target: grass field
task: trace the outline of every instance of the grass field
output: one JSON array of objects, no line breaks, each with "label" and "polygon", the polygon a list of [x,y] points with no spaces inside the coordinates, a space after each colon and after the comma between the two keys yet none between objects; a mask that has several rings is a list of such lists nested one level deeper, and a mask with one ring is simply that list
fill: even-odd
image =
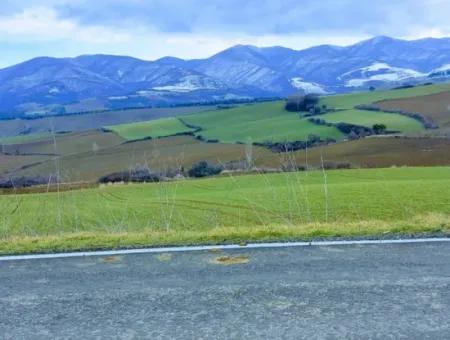
[{"label": "grass field", "polygon": [[50,133],[36,133],[34,134],[28,134],[15,136],[7,137],[1,137],[0,140],[0,145],[8,145],[21,144],[26,143],[35,142],[48,139],[52,137]]},{"label": "grass field", "polygon": [[[54,174],[57,168],[64,182],[97,181],[99,177],[113,172],[126,170],[144,164],[155,170],[164,170],[168,168],[188,168],[198,161],[205,160],[216,164],[246,159],[246,146],[238,144],[204,143],[189,136],[180,136],[122,144],[101,149],[94,153],[90,142],[83,145],[78,153],[71,154],[70,140],[78,135],[74,133],[72,138],[66,139],[59,144],[58,151],[67,153],[55,162],[54,157],[32,156],[0,156],[0,174],[12,170],[15,176],[30,176]],[[261,168],[277,168],[294,164],[303,166],[307,163],[315,168],[320,166],[322,157],[325,162],[348,163],[355,167],[425,166],[450,165],[450,139],[438,138],[405,138],[384,137],[380,138],[367,138],[308,149],[307,156],[304,150],[286,154],[274,153],[265,148],[253,146],[251,150],[254,165]],[[108,136],[110,142],[120,138],[111,132]],[[93,133],[88,136],[93,139],[97,135]],[[87,140],[81,137],[79,142]],[[21,150],[27,150],[24,145]],[[21,170],[22,165],[27,168]],[[49,145],[50,152],[53,146]]]},{"label": "grass field", "polygon": [[310,166],[320,167],[322,157],[325,162],[348,163],[355,167],[372,168],[376,167],[409,166],[441,166],[445,165],[450,166],[450,139],[438,138],[414,138],[379,137],[361,139],[334,144],[319,148],[308,149],[307,155],[305,151],[299,151],[290,156],[293,161],[297,164],[304,165],[307,158]]},{"label": "grass field", "polygon": [[450,127],[450,91],[440,93],[408,98],[385,100],[376,103],[381,109],[392,110],[403,110],[403,111],[419,113],[432,119],[439,127],[444,128]]},{"label": "grass field", "polygon": [[18,119],[10,120],[0,120],[0,135],[4,137],[18,135],[24,131],[28,131],[33,134],[48,133],[49,131],[62,132],[73,132],[98,129],[104,126],[107,126],[165,118],[206,111],[214,110],[216,106],[211,105],[207,106],[191,106],[183,107],[161,108],[128,109],[87,114],[71,115],[66,115],[29,120]]},{"label": "grass field", "polygon": [[[224,143],[247,142],[262,142],[267,141],[278,142],[300,140],[305,140],[310,133],[325,138],[333,138],[337,140],[343,139],[343,134],[333,127],[318,126],[309,122],[305,119],[299,119],[298,115],[284,110],[284,101],[245,105],[232,109],[207,112],[184,116],[183,120],[192,125],[199,126],[203,130],[198,133],[206,139],[216,139]],[[386,91],[377,91],[321,97],[320,104],[326,104],[328,108],[343,109],[345,110],[320,116],[331,123],[343,122],[371,127],[375,124],[380,123],[385,124],[389,130],[399,131],[403,133],[415,133],[423,130],[422,125],[414,119],[397,114],[356,110],[355,106],[361,104],[370,104],[380,100],[397,98],[412,97],[420,95],[432,94],[450,90],[450,84],[441,84],[437,85],[421,86],[412,88]]]},{"label": "grass field", "polygon": [[[51,159],[39,165],[16,172],[16,176],[29,176],[54,174],[57,166],[61,177],[64,182],[79,181],[86,181],[95,182],[102,176],[113,172],[122,171],[141,165],[146,165],[155,170],[177,169],[182,166],[187,169],[195,163],[204,160],[214,163],[224,163],[228,161],[245,159],[245,146],[237,144],[203,143],[190,136],[177,136],[167,138],[148,140],[122,144],[100,150],[94,153],[90,147],[84,152],[69,155],[59,158],[57,164]],[[253,147],[253,157],[257,163],[263,159],[273,160],[274,165],[280,156],[262,147]]]},{"label": "grass field", "polygon": [[58,193],[0,196],[0,253],[29,252],[176,244],[238,242],[340,236],[361,236],[388,233],[450,231],[450,167],[436,167],[432,168],[404,168],[328,171],[325,178],[321,171],[230,177],[156,184],[122,185]]},{"label": "grass field", "polygon": [[382,124],[386,125],[387,129],[393,131],[398,131],[404,133],[411,133],[423,130],[424,128],[420,122],[411,118],[397,114],[383,112],[359,110],[354,109],[352,110],[348,110],[328,113],[319,117],[330,123],[338,123],[342,122],[369,127],[371,127],[375,124]]},{"label": "grass field", "polygon": [[165,137],[188,132],[192,132],[194,129],[186,127],[178,118],[166,118],[164,119],[160,119],[143,122],[132,123],[112,126],[107,126],[106,129],[115,132],[121,137],[127,140],[137,140],[151,137],[152,138]]},{"label": "grass field", "polygon": [[192,125],[199,126],[203,129],[199,134],[207,139],[217,139],[222,142],[227,143],[244,142],[261,142],[270,141],[277,142],[301,140],[306,140],[311,133],[324,138],[329,137],[337,140],[341,139],[345,136],[335,128],[331,127],[321,126],[311,123],[306,119],[299,119],[298,114],[284,111],[284,102],[278,101],[248,105],[244,105],[236,108],[196,114],[183,117],[183,120]]},{"label": "grass field", "polygon": [[28,156],[16,155],[5,155],[0,153],[0,179],[6,173],[11,172],[14,176],[25,168],[28,167],[39,164],[46,161],[51,158],[47,156],[35,155]]},{"label": "grass field", "polygon": [[54,137],[50,135],[39,139],[16,144],[4,145],[3,150],[4,152],[12,154],[54,154],[66,156],[73,154],[77,154],[95,150],[99,150],[121,144],[126,141],[112,132],[105,132],[97,130],[89,130],[87,131],[73,133],[57,134]]},{"label": "grass field", "polygon": [[356,105],[365,104],[370,104],[382,100],[404,98],[433,94],[450,90],[450,82],[445,84],[423,86],[419,86],[411,88],[394,90],[379,91],[355,93],[351,94],[336,95],[323,97],[320,104],[324,104],[331,108],[346,109],[353,109]]}]

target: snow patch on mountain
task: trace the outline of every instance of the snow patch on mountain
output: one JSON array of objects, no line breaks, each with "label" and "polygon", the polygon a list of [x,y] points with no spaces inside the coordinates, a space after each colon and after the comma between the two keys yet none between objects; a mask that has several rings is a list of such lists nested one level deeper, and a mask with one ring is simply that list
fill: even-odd
[{"label": "snow patch on mountain", "polygon": [[307,94],[310,93],[321,94],[325,94],[327,93],[322,86],[316,83],[308,82],[304,81],[303,78],[299,77],[295,77],[290,80],[291,85],[297,89],[302,90]]},{"label": "snow patch on mountain", "polygon": [[450,70],[450,64],[445,64],[447,65],[444,65],[432,71],[433,72],[446,71]]},{"label": "snow patch on mountain", "polygon": [[358,87],[363,86],[368,83],[377,81],[380,82],[397,82],[412,78],[417,78],[426,76],[426,74],[410,69],[390,66],[388,63],[375,62],[369,66],[353,70],[343,74],[337,79],[345,80],[345,87]]},{"label": "snow patch on mountain", "polygon": [[450,64],[447,64],[437,68],[430,72],[428,76],[432,78],[433,77],[446,77],[450,76]]},{"label": "snow patch on mountain", "polygon": [[217,89],[221,86],[218,83],[210,79],[206,79],[200,76],[196,75],[190,75],[185,77],[184,77],[178,82],[174,84],[169,84],[162,86],[153,87],[153,90],[159,91],[178,92],[182,93],[195,91],[198,90],[212,90]]},{"label": "snow patch on mountain", "polygon": [[107,98],[110,100],[124,100],[128,99],[128,96],[111,96]]}]

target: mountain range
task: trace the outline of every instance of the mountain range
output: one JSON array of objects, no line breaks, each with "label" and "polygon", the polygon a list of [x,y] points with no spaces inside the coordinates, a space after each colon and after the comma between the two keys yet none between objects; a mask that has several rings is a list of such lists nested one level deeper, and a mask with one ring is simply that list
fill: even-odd
[{"label": "mountain range", "polygon": [[299,91],[319,94],[347,92],[360,89],[392,87],[423,82],[432,82],[450,79],[450,38],[429,38],[409,41],[380,36],[349,46],[322,45],[299,51],[283,47],[258,47],[247,45],[237,45],[205,59],[185,60],[173,57],[165,57],[155,61],[147,61],[125,56],[99,55],[86,55],[73,58],[60,58],[40,57],[0,70],[0,118],[11,118],[25,116],[128,107],[158,106],[213,101],[241,100],[274,97],[284,97]]}]

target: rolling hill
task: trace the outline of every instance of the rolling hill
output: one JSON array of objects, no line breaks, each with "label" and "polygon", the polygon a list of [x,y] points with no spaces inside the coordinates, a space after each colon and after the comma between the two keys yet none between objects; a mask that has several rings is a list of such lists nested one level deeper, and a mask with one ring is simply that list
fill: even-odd
[{"label": "rolling hill", "polygon": [[433,82],[448,79],[450,60],[450,38],[408,41],[386,37],[376,37],[347,47],[324,45],[298,51],[282,47],[259,47],[244,45],[237,45],[208,58],[196,60],[184,60],[172,57],[167,57],[154,61],[145,61],[130,57],[105,55],[89,55],[72,58],[57,58],[41,57],[0,70],[0,118],[12,118],[25,115],[48,114],[63,114],[68,112],[129,107],[165,106],[183,103],[195,103],[215,101],[246,100],[254,98],[283,97],[298,91],[326,93],[348,92],[358,89],[393,87],[408,83]]}]

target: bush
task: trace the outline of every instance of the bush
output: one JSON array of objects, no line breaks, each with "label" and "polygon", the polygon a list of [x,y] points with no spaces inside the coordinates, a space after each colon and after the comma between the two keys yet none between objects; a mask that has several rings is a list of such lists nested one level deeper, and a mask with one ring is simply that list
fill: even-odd
[{"label": "bush", "polygon": [[312,109],[314,109],[319,100],[319,96],[312,94],[308,94],[306,95],[297,95],[289,97],[286,102],[285,107],[286,110],[292,112],[309,111]]},{"label": "bush", "polygon": [[269,141],[261,143],[257,142],[252,145],[265,147],[269,149],[274,152],[281,152],[279,153],[301,150],[312,147],[331,144],[336,143],[336,140],[331,138],[327,138],[323,141],[319,136],[313,135],[309,135],[307,141],[295,141],[277,142],[273,142]]},{"label": "bush", "polygon": [[39,185],[48,185],[50,181],[49,178],[42,177],[38,176],[34,177],[21,177],[4,179],[0,179],[0,188],[3,189],[7,189],[22,188],[34,186]]},{"label": "bush", "polygon": [[374,124],[372,128],[375,134],[383,134],[385,132],[387,128],[385,124]]},{"label": "bush", "polygon": [[128,171],[117,172],[100,177],[99,183],[106,183],[127,182],[161,182],[162,178],[161,174],[152,172],[147,168],[143,168],[139,167]]},{"label": "bush", "polygon": [[323,169],[327,170],[344,169],[349,169],[351,168],[351,164],[349,163],[338,163],[330,161],[328,161],[323,163]]},{"label": "bush", "polygon": [[341,122],[336,124],[335,123],[336,128],[345,134],[348,135],[352,133],[358,136],[359,137],[364,137],[373,134],[373,130],[370,128],[362,126],[347,123]]},{"label": "bush", "polygon": [[188,171],[188,175],[191,177],[201,177],[212,176],[220,174],[223,170],[223,167],[219,165],[215,165],[211,164],[206,161],[200,161],[200,162],[196,164]]}]

